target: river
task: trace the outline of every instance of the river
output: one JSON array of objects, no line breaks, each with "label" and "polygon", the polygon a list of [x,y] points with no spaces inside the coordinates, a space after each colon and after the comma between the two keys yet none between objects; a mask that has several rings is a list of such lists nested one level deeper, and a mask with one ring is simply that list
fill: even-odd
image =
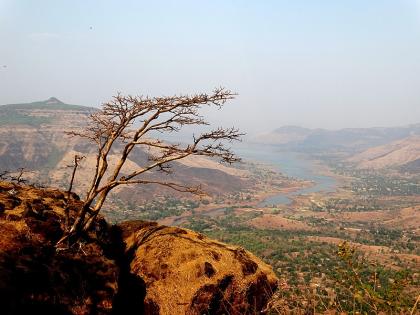
[{"label": "river", "polygon": [[235,152],[245,160],[260,162],[267,164],[273,167],[278,171],[290,177],[314,182],[313,186],[290,193],[282,193],[266,198],[262,203],[261,201],[260,206],[266,206],[278,204],[288,204],[292,202],[292,197],[296,195],[306,194],[318,192],[330,192],[335,190],[337,183],[335,178],[317,173],[317,167],[314,161],[307,158],[300,153],[280,151],[274,146],[266,145],[251,145],[243,144],[235,148]]},{"label": "river", "polygon": [[[306,158],[301,154],[294,152],[289,152],[279,151],[276,147],[267,145],[252,145],[242,144],[239,146],[235,146],[234,150],[243,160],[265,164],[272,167],[279,172],[287,176],[299,179],[312,181],[314,184],[309,187],[300,189],[294,192],[288,193],[281,193],[268,197],[258,205],[262,207],[283,204],[291,204],[293,196],[318,192],[328,192],[335,191],[337,182],[335,178],[317,173],[317,166],[315,161]],[[221,216],[225,214],[226,208],[215,208],[200,212],[201,216],[216,217]],[[188,217],[183,216],[175,219],[172,225],[178,225],[185,221]]]}]

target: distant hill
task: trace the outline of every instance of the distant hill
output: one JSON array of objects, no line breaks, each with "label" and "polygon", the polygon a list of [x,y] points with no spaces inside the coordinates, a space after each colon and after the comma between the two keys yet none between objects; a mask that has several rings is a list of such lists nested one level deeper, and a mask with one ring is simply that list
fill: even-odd
[{"label": "distant hill", "polygon": [[265,144],[270,144],[285,145],[293,143],[298,143],[305,140],[310,134],[314,132],[314,130],[309,129],[296,126],[286,126],[279,128],[270,133],[264,134],[259,135],[253,139],[253,141]]},{"label": "distant hill", "polygon": [[96,110],[95,108],[82,106],[68,105],[55,98],[51,98],[45,101],[41,101],[25,104],[12,104],[0,106],[0,169],[5,170],[12,170],[21,167],[32,170],[40,170],[45,171],[54,168],[65,152],[76,144],[76,139],[70,139],[63,134],[71,129],[83,127],[90,113]]},{"label": "distant hill", "polygon": [[3,105],[0,108],[1,110],[5,109],[18,110],[61,110],[94,110],[94,108],[85,106],[67,104],[54,97],[50,97],[50,98],[44,101],[40,101],[28,103],[13,104]]},{"label": "distant hill", "polygon": [[[65,132],[81,128],[86,125],[88,116],[97,109],[90,107],[66,104],[53,97],[47,100],[25,104],[13,104],[0,106],[0,170],[15,170],[22,167],[31,172],[27,174],[32,180],[48,185],[66,188],[68,184],[73,157],[78,154],[86,157],[76,178],[77,193],[81,193],[80,187],[85,187],[90,180],[89,174],[94,171],[96,147],[79,138],[69,137]],[[222,194],[236,191],[249,186],[250,182],[245,171],[221,165],[215,161],[204,157],[196,157],[173,163],[175,174],[170,178],[185,184],[202,184],[203,189],[209,193]],[[163,194],[171,196],[182,194],[151,185],[146,187],[135,188],[137,193],[132,194],[132,187],[121,189],[118,193],[126,199],[133,201],[153,198],[157,194]],[[149,155],[139,148],[133,151],[132,159],[127,162],[127,167],[123,170],[127,172],[147,163]],[[111,154],[110,163],[114,163],[117,157]],[[154,178],[167,175],[155,174],[150,175]]]},{"label": "distant hill", "polygon": [[365,168],[380,169],[388,167],[406,167],[414,169],[417,164],[418,166],[420,159],[420,136],[411,136],[400,140],[399,140],[383,145],[367,149],[361,153],[355,155],[347,160],[349,162],[354,163],[360,168]]},{"label": "distant hill", "polygon": [[385,144],[414,135],[420,135],[420,124],[416,124],[402,127],[350,128],[337,130],[315,129],[311,129],[294,126],[287,126],[279,128],[270,133],[257,135],[251,141],[259,143],[275,145],[281,148],[292,150],[311,152],[332,151],[343,151],[352,153],[361,152],[371,147]]},{"label": "distant hill", "polygon": [[0,126],[9,125],[27,125],[37,127],[46,124],[57,122],[57,119],[61,121],[60,116],[63,111],[67,113],[69,112],[78,113],[86,115],[96,110],[95,108],[83,106],[66,104],[54,97],[52,97],[47,100],[29,103],[13,104],[4,105],[0,106]]}]

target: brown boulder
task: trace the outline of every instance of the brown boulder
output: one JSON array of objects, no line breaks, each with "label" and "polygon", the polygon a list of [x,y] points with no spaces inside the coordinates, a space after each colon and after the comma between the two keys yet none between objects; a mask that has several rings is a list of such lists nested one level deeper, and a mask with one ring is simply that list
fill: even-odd
[{"label": "brown boulder", "polygon": [[134,232],[130,235],[125,234],[126,252],[130,259],[130,271],[144,280],[146,287],[146,294],[144,300],[146,313],[153,314],[255,314],[260,312],[265,306],[268,300],[276,289],[278,280],[270,267],[255,256],[241,248],[231,246],[215,241],[189,230],[172,227],[160,226],[156,224],[139,224],[136,232],[131,223],[121,224],[122,229],[128,229]]}]

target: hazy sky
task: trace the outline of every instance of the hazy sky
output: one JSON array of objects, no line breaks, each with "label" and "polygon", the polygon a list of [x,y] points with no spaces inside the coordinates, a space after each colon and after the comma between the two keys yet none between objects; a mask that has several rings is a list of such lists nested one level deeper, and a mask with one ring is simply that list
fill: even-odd
[{"label": "hazy sky", "polygon": [[86,0],[0,0],[0,104],[41,100],[54,96],[68,103],[97,106],[118,91],[135,94],[164,95],[185,92],[211,91],[213,87],[222,85],[240,93],[239,97],[219,113],[209,115],[219,124],[238,126],[249,132],[264,131],[291,124],[329,128],[397,125],[420,122],[420,0],[265,0],[126,1]]}]

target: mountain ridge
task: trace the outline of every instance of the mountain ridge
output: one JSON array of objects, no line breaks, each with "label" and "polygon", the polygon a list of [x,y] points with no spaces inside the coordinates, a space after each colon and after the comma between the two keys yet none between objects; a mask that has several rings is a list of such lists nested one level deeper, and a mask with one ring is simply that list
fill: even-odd
[{"label": "mountain ridge", "polygon": [[44,109],[49,110],[47,109],[54,110],[97,110],[96,108],[88,106],[68,104],[63,102],[55,97],[51,97],[46,100],[38,101],[27,103],[22,103],[4,104],[0,105],[0,111],[7,109],[14,110],[32,110],[37,109],[41,110]]},{"label": "mountain ridge", "polygon": [[313,129],[296,126],[285,126],[278,128],[271,132],[254,136],[250,142],[274,145],[290,150],[314,152],[319,152],[327,150],[343,150],[351,153],[360,152],[374,146],[381,145],[414,135],[420,135],[420,123],[396,127],[349,128],[334,130],[323,129],[321,128]]}]

